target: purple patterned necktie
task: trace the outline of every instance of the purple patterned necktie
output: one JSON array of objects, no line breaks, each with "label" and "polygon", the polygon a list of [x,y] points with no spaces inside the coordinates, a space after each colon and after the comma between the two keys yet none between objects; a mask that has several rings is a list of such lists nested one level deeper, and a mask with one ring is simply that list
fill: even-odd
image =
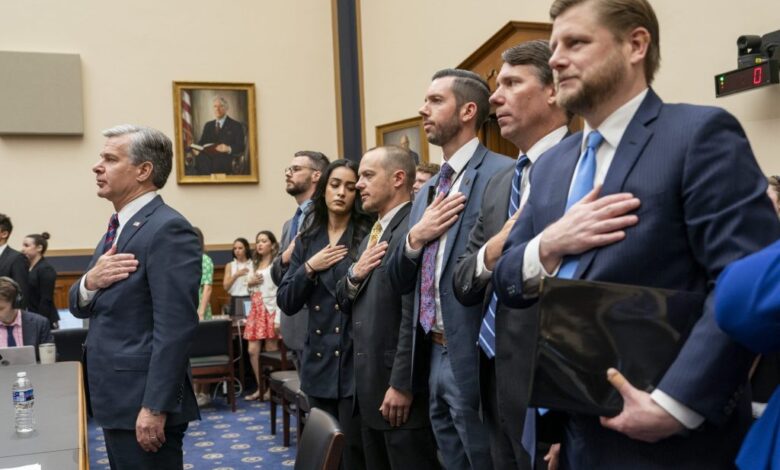
[{"label": "purple patterned necktie", "polygon": [[[426,245],[423,250],[422,261],[422,270],[419,318],[420,323],[426,334],[430,331],[434,324],[435,320],[435,283],[436,257],[439,246],[439,239],[437,238]],[[445,162],[440,169],[437,193],[448,193],[452,185],[453,168]]]},{"label": "purple patterned necktie", "polygon": [[106,253],[113,245],[119,225],[118,216],[115,212],[111,217],[108,226],[103,247],[103,253]]}]

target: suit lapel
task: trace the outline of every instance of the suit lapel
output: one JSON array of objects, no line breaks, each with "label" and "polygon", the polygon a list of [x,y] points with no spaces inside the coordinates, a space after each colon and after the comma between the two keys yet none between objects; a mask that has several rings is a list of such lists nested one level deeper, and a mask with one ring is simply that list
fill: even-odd
[{"label": "suit lapel", "polygon": [[[397,212],[391,220],[387,227],[380,238],[378,242],[391,242],[399,225],[410,212],[412,204],[408,203]],[[373,269],[366,277],[360,285],[356,294],[356,298],[362,291],[367,284],[372,275],[376,269]],[[367,247],[368,240],[369,236],[366,236],[361,244],[361,248],[360,253],[362,254]],[[388,257],[388,253],[386,253],[382,260],[380,266],[384,265]]]},{"label": "suit lapel", "polygon": [[[320,280],[327,290],[336,298],[336,287],[338,280],[345,276],[349,267],[353,262],[348,254],[346,257],[336,264],[330,269],[327,270],[319,276]],[[353,234],[353,225],[350,223],[345,231],[340,238],[338,244],[343,245],[348,247],[351,242]],[[328,236],[327,229],[323,231],[325,239],[322,246],[328,245]]]},{"label": "suit lapel", "polygon": [[468,206],[471,199],[470,194],[478,176],[478,170],[483,160],[487,153],[487,149],[483,146],[479,144],[475,152],[469,160],[463,173],[458,191],[466,197],[466,206],[453,226],[448,230],[446,243],[443,260],[443,264],[441,268],[443,272],[449,259],[459,232],[465,213],[468,209]]},{"label": "suit lapel", "polygon": [[[617,148],[603,185],[601,196],[617,193],[621,191],[627,178],[653,134],[646,126],[657,117],[660,112],[663,103],[653,91],[649,90],[647,95],[629,124]],[[580,278],[586,271],[597,255],[602,250],[594,249],[583,254],[577,267],[574,278]]]},{"label": "suit lapel", "polygon": [[163,204],[162,198],[160,196],[156,196],[155,198],[135,214],[126,224],[122,229],[119,239],[117,242],[117,252],[123,252],[124,248],[146,222],[149,216],[159,207]]}]

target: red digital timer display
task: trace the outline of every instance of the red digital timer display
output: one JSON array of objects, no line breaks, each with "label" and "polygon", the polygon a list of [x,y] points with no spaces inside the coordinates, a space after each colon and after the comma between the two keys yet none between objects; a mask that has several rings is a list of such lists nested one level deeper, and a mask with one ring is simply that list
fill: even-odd
[{"label": "red digital timer display", "polygon": [[772,60],[757,65],[736,70],[715,76],[716,97],[719,97],[757,88],[774,83],[778,83],[778,66],[776,61]]}]

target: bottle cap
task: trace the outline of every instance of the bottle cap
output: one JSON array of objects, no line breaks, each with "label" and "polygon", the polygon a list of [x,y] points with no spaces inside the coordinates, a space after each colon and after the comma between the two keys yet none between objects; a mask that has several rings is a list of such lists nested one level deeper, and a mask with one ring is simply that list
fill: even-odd
[{"label": "bottle cap", "polygon": [[19,371],[21,372],[17,372],[17,378],[19,378],[26,377],[27,373],[24,371]]}]

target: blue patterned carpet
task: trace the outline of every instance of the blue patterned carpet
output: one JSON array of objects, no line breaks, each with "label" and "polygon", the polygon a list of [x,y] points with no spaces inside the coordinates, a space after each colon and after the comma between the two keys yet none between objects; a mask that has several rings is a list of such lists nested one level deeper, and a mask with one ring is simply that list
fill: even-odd
[{"label": "blue patterned carpet", "polygon": [[[237,401],[237,411],[233,414],[224,399],[218,398],[210,405],[201,409],[202,420],[190,423],[184,442],[184,469],[234,470],[243,469],[274,469],[293,468],[295,461],[295,419],[291,417],[291,447],[283,447],[282,440],[281,411],[277,408],[277,436],[270,435],[270,424],[269,407],[267,402],[247,402],[240,398]],[[88,433],[89,445],[90,469],[110,469],[103,438],[102,430],[90,420]]]}]

